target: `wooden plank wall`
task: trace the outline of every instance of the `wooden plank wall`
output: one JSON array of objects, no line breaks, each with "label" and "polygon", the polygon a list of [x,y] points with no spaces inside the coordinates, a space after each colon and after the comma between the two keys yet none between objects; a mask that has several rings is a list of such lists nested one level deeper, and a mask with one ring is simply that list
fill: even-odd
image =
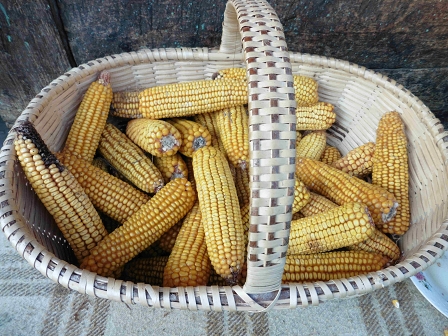
[{"label": "wooden plank wall", "polygon": [[[217,47],[220,41],[222,20],[226,1],[146,0],[43,0],[25,1],[1,0],[0,5],[0,115],[8,124],[12,123],[35,95],[46,85],[69,68],[105,55],[136,50],[140,48],[181,47]],[[270,0],[284,26],[289,50],[316,54],[348,60],[385,74],[402,84],[422,100],[442,121],[448,130],[448,30],[448,1],[440,0]]]}]

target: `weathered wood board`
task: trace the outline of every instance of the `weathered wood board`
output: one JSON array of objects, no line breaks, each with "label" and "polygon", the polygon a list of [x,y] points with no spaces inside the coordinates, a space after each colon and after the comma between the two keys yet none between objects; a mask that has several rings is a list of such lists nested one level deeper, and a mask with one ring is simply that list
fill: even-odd
[{"label": "weathered wood board", "polygon": [[47,0],[22,1],[8,1],[0,3],[0,25],[1,29],[0,38],[0,117],[10,126],[25,108],[30,100],[44,87],[71,67],[65,52]]},{"label": "weathered wood board", "polygon": [[[93,0],[89,1],[69,0],[41,0],[20,5],[11,0],[7,0],[0,8],[1,39],[0,52],[0,116],[7,121],[13,121],[37,92],[53,79],[63,73],[68,67],[107,55],[145,48],[176,47],[218,47],[220,42],[222,21],[226,0],[208,1],[164,0]],[[448,126],[448,56],[448,1],[392,0],[270,0],[284,26],[289,50],[316,54],[348,60],[385,74],[398,81],[417,96]]]}]

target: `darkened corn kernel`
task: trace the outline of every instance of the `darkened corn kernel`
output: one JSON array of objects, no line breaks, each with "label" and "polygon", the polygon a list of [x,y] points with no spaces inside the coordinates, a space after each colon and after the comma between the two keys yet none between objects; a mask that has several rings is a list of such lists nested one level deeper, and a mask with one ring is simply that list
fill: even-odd
[{"label": "darkened corn kernel", "polygon": [[239,80],[231,79],[225,79],[221,80],[203,80],[171,84],[158,86],[146,89],[140,93],[139,98],[140,103],[139,107],[144,118],[156,119],[182,117],[202,113],[209,113],[229,107],[247,104],[248,96],[248,91],[247,84],[243,83]]},{"label": "darkened corn kernel", "polygon": [[113,92],[111,115],[113,116],[132,119],[138,118],[142,118],[142,115],[139,109],[139,91],[134,92],[130,91],[126,91],[122,92]]},{"label": "darkened corn kernel", "polygon": [[315,104],[310,106],[300,106],[296,108],[296,113],[297,119],[296,130],[326,130],[332,126],[336,119],[336,115],[334,111],[334,107],[332,104],[324,102],[319,102]]},{"label": "darkened corn kernel", "polygon": [[205,240],[205,235],[204,228],[201,222],[201,212],[197,201],[185,218],[164,271],[164,280],[163,285],[166,287],[206,286],[208,282],[211,269],[211,264],[208,255]]},{"label": "darkened corn kernel", "polygon": [[305,157],[310,158],[316,160],[320,160],[321,157],[325,149],[326,145],[326,131],[314,131],[304,136],[296,148],[296,157]]},{"label": "darkened corn kernel", "polygon": [[334,162],[333,162],[332,166],[345,172],[352,176],[359,177],[363,177],[372,173],[373,161],[373,156],[375,148],[375,143],[371,142],[368,142],[348,152],[345,156]]},{"label": "darkened corn kernel", "polygon": [[385,233],[402,235],[408,230],[410,223],[409,190],[409,172],[407,148],[407,141],[404,124],[398,112],[388,112],[380,119],[377,131],[375,152],[373,158],[372,184],[380,186],[394,194],[399,204],[395,218],[392,221],[378,225],[378,229]]},{"label": "darkened corn kernel", "polygon": [[305,254],[329,251],[361,242],[365,240],[373,234],[374,224],[367,208],[364,204],[355,202],[346,204],[319,214],[292,221],[291,225],[289,241],[288,254]]},{"label": "darkened corn kernel", "polygon": [[63,152],[69,152],[77,155],[91,164],[97,149],[101,134],[106,123],[109,112],[112,99],[112,89],[110,83],[110,75],[108,71],[104,71],[99,74],[99,79],[91,84],[84,96],[75,116],[74,122],[71,127],[64,147]]},{"label": "darkened corn kernel", "polygon": [[193,205],[196,199],[195,194],[191,187],[191,184],[185,179],[175,179],[167,184],[153,197],[135,213],[120,227],[103,239],[95,248],[91,250],[89,257],[85,258],[80,267],[104,276],[109,276],[117,269],[121,267],[160,238],[160,236],[187,214]]},{"label": "darkened corn kernel", "polygon": [[179,118],[174,118],[166,120],[172,125],[180,132],[181,136],[181,145],[178,152],[186,156],[191,157],[194,151],[205,146],[211,146],[211,137],[210,133],[206,127],[200,124],[190,120]]},{"label": "darkened corn kernel", "polygon": [[375,229],[373,235],[366,240],[357,244],[348,246],[347,249],[355,251],[364,251],[381,254],[389,258],[393,261],[398,260],[401,254],[400,250],[397,244],[391,239],[379,230]]},{"label": "darkened corn kernel", "polygon": [[331,165],[336,161],[340,159],[342,156],[339,150],[335,147],[327,145],[320,159],[320,161],[326,164]]},{"label": "darkened corn kernel", "polygon": [[59,160],[67,166],[76,178],[79,183],[84,189],[89,198],[95,207],[111,218],[121,223],[124,222],[149,200],[149,196],[121,180],[109,174],[81,159],[76,156],[69,153],[58,154]]},{"label": "darkened corn kernel", "polygon": [[305,184],[310,191],[314,191],[324,196],[339,205],[345,204],[351,202],[361,202],[367,205],[376,225],[391,220],[395,214],[398,205],[394,195],[383,188],[379,186],[370,184],[358,178],[349,175],[335,168],[318,161],[306,158],[299,158],[296,162],[296,174]]},{"label": "darkened corn kernel", "polygon": [[188,169],[186,163],[180,154],[176,152],[176,154],[169,156],[153,157],[155,166],[158,168],[162,175],[165,183],[167,183],[171,180],[178,178],[188,178]]},{"label": "darkened corn kernel", "polygon": [[249,124],[246,106],[237,106],[215,112],[217,127],[225,150],[225,154],[230,162],[236,167],[246,168],[249,157]]},{"label": "darkened corn kernel", "polygon": [[306,217],[311,216],[331,209],[334,208],[338,207],[338,205],[323,196],[320,195],[313,192],[310,192],[310,198],[309,202],[299,211]]},{"label": "darkened corn kernel", "polygon": [[101,137],[98,149],[99,153],[111,163],[113,167],[126,177],[125,178],[138,188],[148,193],[155,193],[164,185],[164,181],[160,172],[152,162],[150,158],[146,156],[144,152],[123,133],[119,131],[116,127],[111,124],[106,124]]},{"label": "darkened corn kernel", "polygon": [[175,244],[178,235],[180,231],[182,226],[183,220],[181,220],[173,226],[162,235],[157,242],[158,247],[162,249],[163,251],[167,252],[171,252]]},{"label": "darkened corn kernel", "polygon": [[154,256],[156,257],[142,258],[137,258],[127,263],[124,267],[122,278],[127,281],[131,281],[135,283],[143,283],[148,284],[154,286],[163,286],[163,274],[165,266],[168,260],[168,256]]},{"label": "darkened corn kernel", "polygon": [[218,274],[227,279],[230,284],[234,283],[237,278],[242,266],[244,262],[244,242],[243,227],[236,189],[230,170],[229,165],[223,153],[213,147],[204,147],[194,152],[193,157],[193,168],[197,188],[199,204],[202,215],[202,222],[204,226],[208,253],[213,266]]},{"label": "darkened corn kernel", "polygon": [[385,267],[389,260],[380,254],[371,253],[360,251],[338,251],[336,252],[319,253],[306,255],[287,255],[282,280],[283,283],[305,282],[324,281],[347,278],[380,270]]},{"label": "darkened corn kernel", "polygon": [[30,184],[45,207],[53,217],[62,234],[72,248],[79,263],[88,255],[93,247],[108,234],[99,215],[81,186],[73,175],[66,167],[62,165],[48,148],[32,124],[27,121],[16,128],[17,136],[14,144],[18,159]]},{"label": "darkened corn kernel", "polygon": [[162,120],[140,119],[133,119],[127,124],[126,135],[136,144],[145,151],[155,156],[167,156],[174,155],[179,149],[182,144],[182,140],[180,132],[173,126],[167,122]]}]

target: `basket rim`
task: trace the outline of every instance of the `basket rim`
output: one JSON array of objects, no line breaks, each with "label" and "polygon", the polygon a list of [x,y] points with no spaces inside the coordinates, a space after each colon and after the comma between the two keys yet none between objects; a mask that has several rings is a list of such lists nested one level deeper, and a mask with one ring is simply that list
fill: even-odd
[{"label": "basket rim", "polygon": [[[324,282],[283,284],[282,291],[248,296],[241,286],[208,286],[167,288],[101,277],[94,273],[81,269],[58,258],[36,240],[16,212],[11,191],[13,187],[11,179],[14,172],[15,152],[12,144],[15,136],[14,128],[27,119],[34,122],[51,100],[52,96],[61,93],[80,79],[104,70],[118,67],[163,61],[203,61],[243,60],[242,54],[226,54],[211,48],[158,48],[156,49],[142,49],[136,52],[116,54],[93,60],[72,69],[51,82],[32,100],[17,119],[9,133],[1,150],[3,164],[0,168],[0,192],[7,205],[2,207],[1,225],[3,232],[10,243],[31,265],[53,281],[84,294],[134,304],[140,304],[153,307],[198,310],[263,311],[268,306],[275,309],[294,308],[300,306],[316,305],[328,299],[359,296],[401,281],[422,271],[434,263],[448,248],[448,219],[444,219],[438,231],[422,246],[414,253],[395,265],[382,270],[360,276]],[[384,75],[347,61],[310,54],[290,52],[291,64],[298,63],[341,70],[362,77],[390,91],[402,101],[417,107],[422,113],[421,117],[435,139],[444,160],[444,164],[448,163],[448,133],[440,122],[423,102],[400,84]]]}]

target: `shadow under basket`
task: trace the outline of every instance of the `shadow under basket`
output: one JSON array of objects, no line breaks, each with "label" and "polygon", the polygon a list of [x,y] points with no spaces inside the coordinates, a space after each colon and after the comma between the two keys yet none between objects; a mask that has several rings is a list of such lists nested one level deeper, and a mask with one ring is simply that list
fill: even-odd
[{"label": "shadow under basket", "polygon": [[[333,104],[337,115],[336,123],[328,130],[328,143],[338,148],[343,155],[353,148],[374,140],[379,118],[388,111],[399,111],[405,124],[408,143],[411,223],[409,231],[397,240],[403,255],[399,262],[382,270],[355,277],[324,282],[281,284],[291,215],[285,202],[269,202],[279,193],[256,192],[268,199],[267,204],[280,204],[271,211],[261,211],[262,204],[252,197],[251,204],[267,219],[252,218],[249,255],[247,280],[244,286],[208,286],[167,288],[103,277],[75,267],[73,253],[53,220],[28,183],[17,159],[13,143],[15,137],[14,126],[9,133],[0,153],[1,228],[9,242],[31,265],[56,283],[87,295],[151,307],[198,310],[263,311],[270,309],[286,309],[319,304],[332,299],[359,296],[404,280],[429,267],[448,249],[448,169],[448,134],[441,123],[421,101],[393,80],[360,66],[341,60],[287,51],[281,26],[272,8],[263,1],[243,2],[234,1],[228,3],[224,18],[222,43],[219,51],[206,48],[149,49],[109,56],[89,62],[71,70],[48,85],[30,103],[17,120],[15,126],[29,119],[52,151],[61,150],[84,93],[102,70],[110,70],[113,91],[137,90],[158,85],[211,78],[217,70],[233,67],[246,67],[249,81],[249,106],[251,130],[269,124],[264,134],[251,137],[251,174],[262,175],[253,164],[254,151],[265,150],[270,159],[284,152],[285,171],[294,167],[295,147],[288,137],[294,124],[294,97],[284,93],[293,74],[313,77],[319,84],[319,100]],[[284,199],[293,200],[287,193],[295,183],[286,173],[276,185],[284,185]],[[268,146],[254,146],[254,141]],[[283,141],[284,151],[277,145]]]}]

